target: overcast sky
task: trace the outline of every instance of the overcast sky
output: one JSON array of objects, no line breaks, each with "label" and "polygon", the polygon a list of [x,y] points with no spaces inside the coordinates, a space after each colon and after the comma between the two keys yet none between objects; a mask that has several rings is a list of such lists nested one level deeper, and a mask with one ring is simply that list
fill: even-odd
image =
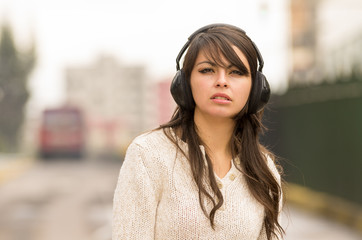
[{"label": "overcast sky", "polygon": [[113,55],[124,64],[145,64],[151,79],[156,80],[172,76],[175,72],[175,58],[190,34],[204,25],[217,22],[233,24],[244,29],[258,46],[264,58],[265,64],[264,71],[273,89],[277,91],[285,88],[287,72],[288,24],[287,0],[183,0],[179,1],[165,0],[0,0],[0,23],[6,20],[13,26],[16,40],[20,46],[25,46],[35,40],[38,53],[38,62],[35,70],[30,80],[29,87],[32,92],[31,105],[38,108],[59,104],[64,96],[64,75],[63,71],[67,66],[80,65],[85,65],[94,61],[98,54],[104,53]]}]

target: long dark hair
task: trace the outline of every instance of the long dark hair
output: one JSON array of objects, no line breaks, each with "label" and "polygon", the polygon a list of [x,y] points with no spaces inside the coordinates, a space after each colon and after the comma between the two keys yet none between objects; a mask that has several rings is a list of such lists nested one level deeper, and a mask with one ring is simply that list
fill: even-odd
[{"label": "long dark hair", "polygon": [[[256,200],[264,206],[265,212],[264,224],[268,240],[274,235],[277,236],[278,231],[282,235],[284,231],[278,221],[279,205],[282,194],[281,187],[269,168],[267,164],[266,155],[274,159],[274,155],[259,143],[259,134],[263,131],[262,119],[263,111],[253,114],[248,114],[248,102],[246,105],[235,118],[235,127],[230,142],[231,151],[234,164],[246,177],[246,181],[249,189]],[[177,107],[170,121],[160,126],[166,135],[183,153],[190,163],[193,176],[199,190],[199,200],[201,208],[205,214],[210,220],[210,224],[214,229],[214,219],[216,211],[222,206],[224,200],[221,192],[218,187],[210,158],[206,152],[207,165],[205,164],[203,154],[198,146],[205,145],[197,133],[197,128],[194,122],[194,110],[187,110]],[[197,35],[190,44],[183,63],[183,70],[189,86],[191,73],[198,55],[201,50],[205,53],[207,57],[219,65],[224,66],[222,59],[223,55],[233,65],[244,71],[246,67],[232,47],[235,46],[242,51],[249,63],[252,81],[254,81],[257,69],[257,56],[254,48],[249,38],[243,33],[235,29],[226,26],[210,28],[206,31]],[[185,154],[178,144],[175,136],[172,132],[176,133],[182,140],[188,144],[188,152]],[[207,212],[202,200],[206,198],[212,202],[213,206],[211,211]],[[207,191],[210,188],[204,185],[204,178],[208,176],[208,182],[212,192]],[[237,163],[236,159],[241,159]]]}]

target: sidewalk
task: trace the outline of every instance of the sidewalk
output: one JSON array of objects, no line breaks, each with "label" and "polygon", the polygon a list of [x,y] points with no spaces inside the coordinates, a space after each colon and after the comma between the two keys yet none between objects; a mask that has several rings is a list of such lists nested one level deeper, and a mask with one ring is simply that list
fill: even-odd
[{"label": "sidewalk", "polygon": [[19,175],[28,168],[34,163],[34,159],[31,158],[23,155],[17,154],[6,154],[0,153],[0,184],[16,177]]},{"label": "sidewalk", "polygon": [[286,236],[284,240],[362,240],[362,235],[356,230],[348,227],[339,223],[326,218],[320,215],[315,214],[299,208],[292,205],[288,205],[285,210],[282,217],[282,225],[286,231]]},{"label": "sidewalk", "polygon": [[[362,206],[356,203],[351,202],[346,199],[341,198],[324,192],[319,192],[304,186],[299,185],[291,183],[288,183],[286,188],[286,197],[289,203],[292,204],[300,209],[302,209],[307,213],[315,213],[311,216],[314,220],[317,216],[320,219],[327,219],[332,222],[339,226],[349,226],[345,228],[351,229],[360,235],[357,239],[362,239]],[[329,226],[332,231],[328,232],[334,232],[334,227],[329,224]],[[296,217],[298,220],[301,216]],[[321,227],[317,223],[316,226]],[[313,229],[313,225],[309,228]]]}]

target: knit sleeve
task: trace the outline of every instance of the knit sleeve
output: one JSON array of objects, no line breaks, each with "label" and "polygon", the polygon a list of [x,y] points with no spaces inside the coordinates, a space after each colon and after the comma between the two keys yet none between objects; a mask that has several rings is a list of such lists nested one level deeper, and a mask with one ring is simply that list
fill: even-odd
[{"label": "knit sleeve", "polygon": [[158,199],[158,190],[155,186],[154,179],[150,176],[149,172],[154,172],[154,170],[149,171],[145,165],[145,159],[153,158],[150,156],[146,156],[147,152],[140,146],[133,142],[128,148],[124,162],[121,168],[114,196],[113,203],[112,240],[143,239],[141,240],[154,239],[155,218]]},{"label": "knit sleeve", "polygon": [[[273,160],[268,156],[267,157],[267,164],[273,175],[277,181],[280,187],[282,186],[281,183],[281,177],[277,169]],[[283,206],[283,193],[281,193],[281,196],[279,202],[279,207],[278,222],[281,223],[281,214]],[[266,230],[264,224],[263,224],[258,240],[267,240]],[[275,236],[271,238],[274,240],[282,240],[282,236],[277,232],[278,239]]]}]

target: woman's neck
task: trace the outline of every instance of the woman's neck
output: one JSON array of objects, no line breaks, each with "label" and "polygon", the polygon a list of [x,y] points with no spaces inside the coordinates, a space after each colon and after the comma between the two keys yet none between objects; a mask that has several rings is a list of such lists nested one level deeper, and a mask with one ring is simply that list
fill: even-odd
[{"label": "woman's neck", "polygon": [[195,114],[194,119],[198,134],[210,152],[208,153],[218,158],[217,156],[231,156],[230,147],[230,141],[234,129],[235,123],[233,119],[222,118],[206,117],[200,114]]}]

